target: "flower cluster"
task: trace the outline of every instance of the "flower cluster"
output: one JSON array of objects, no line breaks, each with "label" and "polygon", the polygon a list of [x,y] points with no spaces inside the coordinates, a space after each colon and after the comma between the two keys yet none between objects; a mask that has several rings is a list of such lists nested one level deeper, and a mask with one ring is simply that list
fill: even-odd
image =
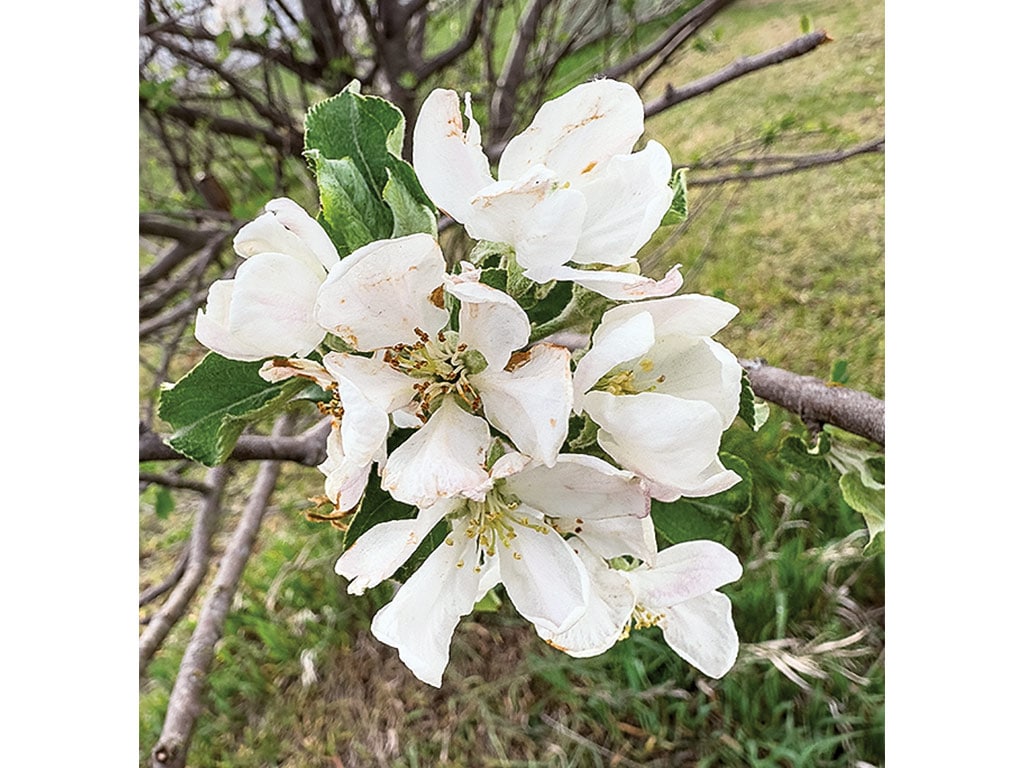
[{"label": "flower cluster", "polygon": [[676,294],[682,282],[676,267],[659,280],[641,274],[635,256],[662,220],[672,201],[671,164],[663,147],[652,141],[631,152],[643,129],[643,106],[633,88],[610,80],[587,83],[544,105],[528,128],[506,146],[493,179],[467,99],[465,128],[456,93],[439,89],[427,97],[414,129],[413,165],[427,195],[476,239],[500,245],[503,268],[537,284],[570,280],[574,293],[597,293],[605,308],[582,355],[544,339],[531,344],[532,321],[520,302],[468,260],[451,271],[434,236],[420,233],[371,242],[341,259],[327,232],[294,202],[279,198],[235,236],[234,249],[245,259],[232,279],[215,282],[196,322],[196,337],[207,347],[234,360],[265,360],[260,373],[268,382],[300,377],[316,382],[330,397],[322,409],[333,416],[323,471],[326,495],[339,512],[357,509],[371,482],[416,513],[373,525],[342,554],[335,567],[354,595],[390,579],[438,529],[445,536],[375,617],[371,628],[421,680],[439,687],[456,625],[498,583],[516,609],[550,645],[580,658],[604,652],[635,627],[658,625],[676,653],[711,676],[720,677],[733,665],[739,647],[729,599],[717,590],[742,574],[738,559],[719,543],[693,540],[658,550],[650,501],[716,494],[740,480],[717,457],[722,434],[738,414],[741,370],[736,358],[712,338],[738,311],[720,299]]}]

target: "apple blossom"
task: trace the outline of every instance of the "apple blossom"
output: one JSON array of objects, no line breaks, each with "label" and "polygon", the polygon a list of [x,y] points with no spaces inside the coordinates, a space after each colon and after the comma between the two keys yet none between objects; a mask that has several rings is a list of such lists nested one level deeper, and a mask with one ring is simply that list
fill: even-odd
[{"label": "apple blossom", "polygon": [[205,313],[201,308],[196,315],[195,336],[203,345],[227,358],[243,361],[254,361],[274,356],[305,355],[314,349],[325,336],[325,330],[317,324],[313,311],[318,291],[330,268],[339,262],[337,251],[323,228],[291,199],[279,198],[266,203],[264,214],[240,229],[233,242],[236,253],[246,259],[238,268],[233,279],[219,280],[210,286]]},{"label": "apple blossom", "polygon": [[[378,639],[398,649],[402,661],[422,680],[438,687],[448,660],[450,640],[459,621],[490,588],[501,582],[515,608],[541,631],[557,635],[575,624],[587,609],[591,581],[581,561],[558,532],[567,526],[583,529],[624,518],[636,520],[649,514],[649,499],[640,480],[593,457],[562,454],[551,467],[517,453],[507,453],[496,461],[477,497],[446,497],[420,511],[415,519],[384,522],[364,533],[336,564],[336,572],[350,579],[349,592],[357,595],[389,578],[412,554],[428,534],[443,519],[451,526],[450,534],[396,593],[394,599],[376,615],[370,628]],[[612,547],[624,551],[635,549],[635,542],[626,540]]]},{"label": "apple blossom", "polygon": [[631,626],[638,628],[659,626],[668,645],[685,660],[711,677],[719,678],[733,666],[738,652],[738,636],[732,619],[730,599],[716,589],[741,577],[742,567],[734,554],[716,542],[703,540],[680,543],[659,552],[653,562],[627,566],[622,570],[612,567],[578,539],[570,538],[570,543],[590,574],[592,586],[591,598],[585,613],[571,628],[560,633],[539,629],[540,634],[550,645],[575,657],[590,657],[604,652],[629,632]]},{"label": "apple blossom", "polygon": [[266,28],[266,20],[267,8],[265,0],[212,0],[210,7],[205,10],[202,18],[203,24],[212,35],[219,35],[226,29],[230,29],[233,38],[242,38],[245,34],[260,35]]},{"label": "apple blossom", "polygon": [[[572,395],[568,350],[552,344],[538,344],[521,351],[529,339],[529,319],[510,296],[478,281],[476,272],[447,276],[440,248],[429,235],[417,234],[365,245],[334,267],[319,292],[315,314],[320,323],[359,353],[329,353],[323,363],[335,380],[344,412],[341,425],[347,455],[355,453],[363,463],[379,453],[387,438],[390,418],[396,426],[419,428],[392,453],[382,471],[382,487],[400,501],[425,508],[440,498],[469,492],[487,481],[483,457],[491,440],[489,424],[506,434],[521,452],[552,465],[567,434]],[[451,330],[445,296],[459,300],[458,330]]]},{"label": "apple blossom", "polygon": [[682,496],[706,496],[726,489],[738,482],[740,476],[723,466],[717,455],[722,434],[738,414],[742,370],[736,358],[725,347],[709,338],[729,321],[739,310],[724,301],[702,295],[682,295],[614,307],[606,312],[594,334],[591,348],[579,361],[574,376],[574,411],[587,413],[598,426],[597,439],[600,446],[623,467],[650,479],[653,497],[670,502]]},{"label": "apple blossom", "polygon": [[458,96],[453,90],[434,90],[423,104],[414,129],[413,163],[425,191],[440,208],[464,225],[472,238],[509,244],[525,276],[534,281],[569,280],[617,301],[673,294],[683,282],[675,267],[660,282],[641,275],[634,255],[648,241],[671,204],[673,193],[668,185],[673,167],[665,148],[651,140],[642,151],[630,153],[643,131],[643,103],[633,87],[613,80],[599,80],[581,85],[542,106],[529,127],[509,142],[499,160],[497,181],[492,177],[467,93],[465,107],[468,126],[464,131]]}]

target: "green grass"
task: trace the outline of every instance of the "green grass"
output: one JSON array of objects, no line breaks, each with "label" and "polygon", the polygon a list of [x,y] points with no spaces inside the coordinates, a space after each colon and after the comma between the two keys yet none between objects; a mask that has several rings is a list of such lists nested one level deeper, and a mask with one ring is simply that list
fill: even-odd
[{"label": "green grass", "polygon": [[[323,491],[317,471],[286,466],[218,650],[189,759],[191,765],[269,766],[653,766],[878,766],[884,763],[884,560],[862,558],[864,521],[842,501],[834,482],[796,472],[778,459],[780,440],[803,430],[778,409],[758,434],[739,424],[726,433],[722,448],[746,460],[755,479],[752,509],[713,527],[715,537],[738,553],[745,570],[741,580],[727,587],[742,645],[737,666],[718,682],[698,674],[663,644],[656,629],[639,631],[599,658],[575,661],[547,647],[509,605],[464,619],[453,640],[452,659],[440,692],[419,682],[367,629],[373,613],[390,598],[386,584],[357,599],[333,572],[342,533],[304,519],[305,499]],[[742,310],[719,338],[740,356],[759,357],[801,373],[826,377],[835,359],[849,360],[849,386],[884,395],[883,157],[876,155],[769,181],[690,190],[693,216],[683,232],[663,231],[642,255],[652,265],[683,264],[685,290],[720,295]],[[650,121],[646,137],[664,142],[676,162],[693,164],[741,140],[775,139],[771,152],[813,151],[823,146],[850,145],[883,133],[882,3],[856,2],[738,2],[672,68],[671,81],[683,83],[743,56],[798,37],[802,14],[836,41],[804,58],[739,81]],[[157,518],[153,493],[140,499],[140,571],[146,585],[161,580],[187,539],[195,495],[182,491],[167,519]],[[140,694],[140,764],[159,734],[166,703],[197,608],[172,634],[154,660]],[[233,477],[226,496],[231,502],[213,548],[216,563],[251,482],[252,467]],[[652,82],[648,98],[666,81]]]}]

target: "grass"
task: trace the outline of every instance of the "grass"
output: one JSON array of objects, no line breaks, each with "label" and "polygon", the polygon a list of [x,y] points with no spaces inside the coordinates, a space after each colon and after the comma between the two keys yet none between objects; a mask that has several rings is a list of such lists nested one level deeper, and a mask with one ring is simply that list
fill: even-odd
[{"label": "grass", "polygon": [[[723,449],[746,460],[756,481],[750,511],[709,526],[710,535],[735,550],[746,568],[742,580],[727,587],[742,644],[738,665],[718,682],[697,673],[662,644],[658,629],[639,631],[599,658],[575,661],[547,647],[508,605],[464,619],[456,633],[442,690],[418,682],[368,630],[370,618],[390,597],[386,584],[359,598],[349,597],[333,569],[342,534],[304,519],[305,499],[323,491],[319,473],[285,466],[274,506],[268,514],[220,643],[190,755],[190,765],[271,766],[627,766],[877,766],[884,763],[884,560],[862,557],[864,521],[842,501],[834,483],[796,472],[778,459],[780,440],[803,429],[778,409],[756,435],[741,424],[726,432]],[[849,385],[884,395],[883,157],[870,156],[770,181],[691,190],[691,208],[697,212],[683,231],[663,231],[643,254],[649,263],[682,263],[688,290],[719,295],[741,307],[741,315],[718,337],[740,356],[763,356],[773,364],[824,377],[836,359],[849,360]],[[800,34],[800,16],[829,31],[835,42],[801,59],[739,81],[649,122],[647,136],[665,143],[676,162],[692,164],[740,141],[753,140],[772,152],[811,151],[823,145],[850,145],[882,133],[882,4],[878,2],[746,2],[733,5],[694,49],[672,64],[671,81],[682,82],[715,70],[735,57],[778,45]],[[154,493],[140,498],[140,571],[147,586],[169,572],[189,530],[191,495],[182,491],[166,518],[157,517]],[[140,693],[140,764],[156,739],[194,614],[175,630],[155,658]],[[251,481],[252,468],[240,468],[225,495],[232,499],[213,547],[216,562]]]}]

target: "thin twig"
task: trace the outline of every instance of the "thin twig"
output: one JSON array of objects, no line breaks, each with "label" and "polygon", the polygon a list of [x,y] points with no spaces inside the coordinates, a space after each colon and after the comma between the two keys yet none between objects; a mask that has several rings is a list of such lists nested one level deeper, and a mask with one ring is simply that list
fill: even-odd
[{"label": "thin twig", "polygon": [[196,514],[189,545],[190,553],[186,572],[160,610],[149,623],[139,642],[139,670],[142,675],[150,660],[169,632],[185,612],[206,573],[209,559],[209,549],[214,527],[214,521],[220,508],[221,499],[228,472],[223,465],[210,470],[207,475],[207,482],[211,489]]},{"label": "thin twig", "polygon": [[[201,710],[201,698],[217,642],[222,636],[227,613],[250,555],[280,472],[280,462],[268,461],[261,464],[243,513],[221,560],[214,582],[206,596],[194,631],[184,654],[170,697],[162,732],[151,754],[153,768],[180,768],[184,766],[195,724]],[[284,437],[290,426],[293,416],[286,414],[277,419],[272,434],[276,438]]]},{"label": "thin twig", "polygon": [[[182,549],[172,572],[161,582],[144,590],[139,597],[139,607],[141,608],[159,597],[177,585],[185,574],[190,557],[190,548],[187,546]],[[146,626],[152,623],[152,617],[147,617],[145,621]]]},{"label": "thin twig", "polygon": [[[862,154],[884,152],[885,144],[885,137],[879,137],[847,149],[801,156],[777,157],[761,159],[737,159],[727,162],[717,161],[714,166],[733,165],[756,165],[765,164],[773,167],[703,178],[686,177],[688,187],[711,186],[732,182],[764,179],[837,163]],[[698,171],[700,166],[694,165],[690,171]]]}]

